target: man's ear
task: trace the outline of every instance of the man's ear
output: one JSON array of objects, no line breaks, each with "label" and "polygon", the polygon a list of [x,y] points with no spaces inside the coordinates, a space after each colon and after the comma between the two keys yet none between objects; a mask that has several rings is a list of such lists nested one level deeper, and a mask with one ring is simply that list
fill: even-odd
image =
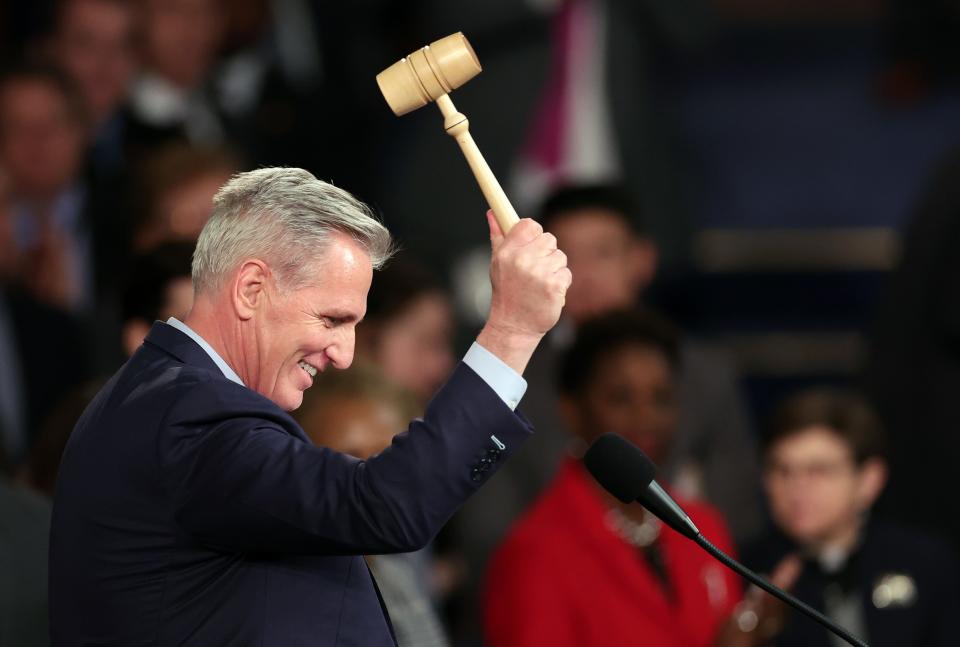
[{"label": "man's ear", "polygon": [[863,512],[870,509],[882,492],[887,482],[888,472],[887,466],[884,460],[880,458],[869,458],[859,468],[859,480],[857,488],[857,502]]},{"label": "man's ear", "polygon": [[267,297],[266,291],[268,283],[271,277],[270,271],[266,264],[258,259],[252,259],[245,262],[241,267],[235,280],[233,295],[233,304],[238,316],[242,320],[248,320],[253,317],[257,310],[262,308]]}]

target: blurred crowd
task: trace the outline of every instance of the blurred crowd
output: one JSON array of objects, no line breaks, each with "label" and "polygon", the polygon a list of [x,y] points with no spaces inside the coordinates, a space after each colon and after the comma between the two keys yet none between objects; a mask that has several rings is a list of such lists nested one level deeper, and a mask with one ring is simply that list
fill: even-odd
[{"label": "blurred crowd", "polygon": [[[638,505],[623,505],[600,490],[576,460],[598,435],[614,431],[639,446],[659,465],[658,479],[685,507],[707,537],[874,645],[954,645],[950,622],[960,611],[960,519],[951,496],[953,467],[960,458],[960,278],[955,250],[960,243],[960,162],[948,156],[904,227],[900,259],[886,278],[867,355],[853,375],[803,383],[760,408],[747,395],[734,352],[688,322],[668,292],[691,226],[683,181],[663,135],[662,116],[645,96],[659,52],[697,49],[709,4],[748,11],[751,2],[631,2],[612,0],[493,0],[483,3],[269,0],[41,0],[0,6],[0,576],[0,647],[46,645],[46,536],[60,455],[79,416],[103,383],[140,346],[153,321],[185,317],[192,305],[191,255],[218,188],[236,171],[272,165],[301,166],[368,201],[397,235],[403,251],[374,278],[351,369],[320,375],[295,416],[313,441],[364,459],[381,451],[423,408],[453,368],[485,307],[484,204],[432,106],[396,121],[372,80],[383,67],[430,41],[463,28],[480,54],[486,72],[453,95],[480,131],[479,142],[525,216],[535,217],[556,237],[575,275],[560,324],[546,336],[526,372],[527,390],[519,409],[538,431],[422,552],[367,557],[401,645],[733,647],[836,645],[822,629],[744,584]],[[958,57],[948,44],[960,17],[939,21],[894,1],[890,63],[878,77],[883,98],[902,107],[955,76]],[[872,3],[843,2],[853,14]],[[791,3],[768,3],[775,14]]]}]

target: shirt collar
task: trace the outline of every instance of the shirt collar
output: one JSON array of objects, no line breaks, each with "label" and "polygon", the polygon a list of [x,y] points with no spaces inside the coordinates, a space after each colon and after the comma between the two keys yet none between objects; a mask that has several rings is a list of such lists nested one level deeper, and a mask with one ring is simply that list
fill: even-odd
[{"label": "shirt collar", "polygon": [[221,371],[226,378],[242,386],[245,386],[243,382],[233,369],[229,366],[210,344],[191,328],[186,324],[173,317],[171,317],[165,322],[188,336],[202,348],[206,352]]}]

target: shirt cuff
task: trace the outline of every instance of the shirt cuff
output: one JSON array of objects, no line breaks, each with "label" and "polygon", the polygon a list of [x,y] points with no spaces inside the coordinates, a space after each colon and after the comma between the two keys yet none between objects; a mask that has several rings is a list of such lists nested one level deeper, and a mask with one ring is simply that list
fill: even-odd
[{"label": "shirt cuff", "polygon": [[463,358],[464,363],[477,373],[506,404],[511,410],[515,410],[526,390],[527,384],[526,380],[497,357],[478,343],[474,342]]}]

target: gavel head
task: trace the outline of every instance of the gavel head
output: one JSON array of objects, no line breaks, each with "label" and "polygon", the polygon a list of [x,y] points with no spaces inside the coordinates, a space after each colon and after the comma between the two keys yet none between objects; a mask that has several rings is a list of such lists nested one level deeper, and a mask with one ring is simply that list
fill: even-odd
[{"label": "gavel head", "polygon": [[475,53],[466,38],[460,31],[420,49],[387,68],[375,77],[378,85],[388,104],[398,117],[421,107],[460,86],[478,74],[482,69]]}]

